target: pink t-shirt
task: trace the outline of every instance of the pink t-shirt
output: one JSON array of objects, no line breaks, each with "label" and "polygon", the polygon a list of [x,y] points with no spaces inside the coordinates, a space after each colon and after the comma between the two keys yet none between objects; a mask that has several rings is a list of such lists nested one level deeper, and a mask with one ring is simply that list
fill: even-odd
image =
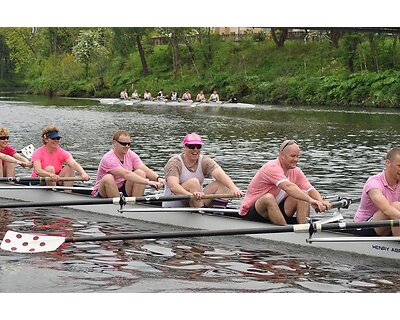
[{"label": "pink t-shirt", "polygon": [[[43,169],[49,166],[53,166],[57,175],[61,171],[63,163],[72,155],[60,147],[58,147],[51,153],[47,150],[45,146],[41,146],[33,152],[32,159],[33,164],[36,160],[40,160],[41,164],[41,168]],[[37,177],[38,175],[34,169],[32,172],[32,177]]]},{"label": "pink t-shirt", "polygon": [[[93,189],[92,193],[93,197],[97,195],[99,186],[102,179],[106,174],[110,173],[111,170],[121,167],[126,169],[130,171],[133,171],[140,167],[143,163],[138,155],[130,149],[124,157],[123,164],[119,159],[115,153],[113,149],[105,154],[102,158],[99,165],[97,173],[96,182]],[[114,179],[119,189],[122,186],[125,180],[122,177],[114,176]]]},{"label": "pink t-shirt", "polygon": [[382,172],[373,176],[369,177],[363,188],[362,195],[359,207],[354,217],[354,221],[358,222],[361,221],[366,221],[370,219],[379,209],[371,199],[367,193],[372,189],[378,189],[382,191],[383,195],[387,198],[389,202],[400,201],[400,185],[399,183],[394,191],[388,184],[385,175],[385,171]]},{"label": "pink t-shirt", "polygon": [[[6,145],[4,149],[2,150],[0,150],[1,153],[11,156],[14,156],[16,152],[16,150],[9,145]],[[4,164],[5,160],[2,160],[3,166]]]},{"label": "pink t-shirt", "polygon": [[286,177],[280,163],[278,158],[267,162],[256,174],[250,183],[247,190],[246,194],[239,211],[239,214],[243,216],[247,214],[252,205],[262,196],[268,193],[274,195],[279,203],[288,196],[279,186],[284,181],[290,181],[297,185],[300,189],[308,191],[312,189],[313,187],[305,176],[301,169],[297,167],[288,171],[288,175]]}]

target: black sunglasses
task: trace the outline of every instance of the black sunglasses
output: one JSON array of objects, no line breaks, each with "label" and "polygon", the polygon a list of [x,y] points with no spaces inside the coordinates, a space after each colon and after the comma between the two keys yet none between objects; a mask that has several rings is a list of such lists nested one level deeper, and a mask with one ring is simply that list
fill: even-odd
[{"label": "black sunglasses", "polygon": [[130,146],[131,144],[131,142],[121,142],[117,140],[114,140],[120,144],[120,145],[125,146]]},{"label": "black sunglasses", "polygon": [[282,147],[281,151],[282,151],[288,146],[293,144],[297,144],[297,141],[295,140],[288,140],[288,142]]},{"label": "black sunglasses", "polygon": [[9,136],[0,136],[0,140],[9,140]]},{"label": "black sunglasses", "polygon": [[53,140],[59,140],[62,138],[60,137],[56,137],[52,138],[49,139]]},{"label": "black sunglasses", "polygon": [[186,147],[192,150],[197,149],[201,149],[202,147],[202,145],[194,144],[186,144]]}]

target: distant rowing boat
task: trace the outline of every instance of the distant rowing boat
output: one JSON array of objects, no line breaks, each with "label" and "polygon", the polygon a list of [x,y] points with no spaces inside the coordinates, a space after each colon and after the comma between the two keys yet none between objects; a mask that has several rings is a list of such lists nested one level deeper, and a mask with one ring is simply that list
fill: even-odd
[{"label": "distant rowing boat", "polygon": [[[154,223],[170,225],[187,228],[210,230],[262,228],[275,226],[269,224],[250,221],[246,221],[241,219],[227,216],[221,216],[221,212],[216,213],[204,212],[195,212],[188,210],[163,211],[163,208],[144,204],[126,205],[126,210],[120,212],[118,206],[111,204],[91,205],[81,206],[77,205],[68,207],[76,210],[87,211],[95,213],[144,221]],[[359,238],[347,232],[322,231],[315,233],[312,237],[313,242],[308,244],[309,233],[294,233],[296,232],[276,233],[248,234],[248,236],[260,239],[270,240],[315,248],[347,252],[366,255],[376,257],[394,259],[400,259],[400,242],[398,237],[393,239],[375,238],[368,239],[367,237],[362,237],[363,241],[352,242]],[[0,191],[0,198],[12,199],[20,201],[46,201],[50,202],[79,200],[88,199],[88,196],[77,194],[71,194],[57,191],[33,189],[27,187],[26,190],[5,189]]]},{"label": "distant rowing boat", "polygon": [[100,104],[111,105],[141,106],[168,106],[191,107],[213,107],[236,108],[254,108],[255,106],[254,104],[238,103],[230,103],[222,101],[220,102],[204,102],[182,101],[170,101],[152,100],[132,99],[124,100],[126,99],[110,98],[99,99]]}]

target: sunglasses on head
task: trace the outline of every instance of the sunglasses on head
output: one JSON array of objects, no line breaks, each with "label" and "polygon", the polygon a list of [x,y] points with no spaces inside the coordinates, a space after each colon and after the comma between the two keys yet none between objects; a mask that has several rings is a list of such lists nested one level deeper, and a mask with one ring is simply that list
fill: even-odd
[{"label": "sunglasses on head", "polygon": [[125,146],[130,146],[131,144],[131,142],[121,142],[117,140],[114,140],[120,144],[120,145]]},{"label": "sunglasses on head", "polygon": [[197,149],[201,149],[202,147],[202,145],[196,144],[186,144],[186,147],[192,150]]},{"label": "sunglasses on head", "polygon": [[297,141],[295,140],[288,140],[288,142],[282,147],[281,151],[282,151],[288,146],[293,144],[297,144]]},{"label": "sunglasses on head", "polygon": [[0,140],[9,140],[9,136],[0,136]]}]

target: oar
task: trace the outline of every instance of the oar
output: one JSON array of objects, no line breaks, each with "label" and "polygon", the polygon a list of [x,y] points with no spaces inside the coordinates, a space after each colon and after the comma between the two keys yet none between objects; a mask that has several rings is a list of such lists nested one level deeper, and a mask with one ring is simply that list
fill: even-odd
[{"label": "oar", "polygon": [[354,236],[352,237],[337,237],[317,238],[313,238],[307,239],[308,244],[309,243],[318,242],[377,242],[396,241],[400,241],[400,236]]},{"label": "oar", "polygon": [[400,226],[400,220],[381,220],[383,221],[364,222],[354,223],[356,222],[323,224],[318,223],[276,226],[261,228],[233,229],[217,230],[203,230],[176,232],[148,233],[125,234],[119,235],[84,237],[72,237],[50,236],[31,234],[25,234],[9,230],[5,235],[0,247],[4,250],[21,253],[27,253],[53,251],[57,249],[61,244],[66,243],[102,241],[127,240],[161,239],[176,238],[201,237],[218,236],[253,234],[280,233],[292,232],[301,233],[309,232],[310,234],[316,231],[329,230],[340,230],[394,226]]},{"label": "oar", "polygon": [[[38,207],[61,206],[87,205],[106,204],[117,204],[121,206],[121,210],[125,204],[130,203],[148,203],[164,201],[171,201],[188,200],[196,198],[194,195],[178,195],[166,196],[154,195],[152,196],[130,197],[100,198],[92,198],[76,200],[57,201],[51,202],[21,202],[6,204],[0,204],[0,208],[9,208],[32,207]],[[201,199],[228,198],[235,198],[234,194],[205,194]]]},{"label": "oar", "polygon": [[361,200],[361,198],[352,199],[348,198],[343,198],[337,201],[331,202],[332,208],[343,208],[347,209],[350,205],[350,204],[355,203],[359,203]]},{"label": "oar", "polygon": [[[341,208],[348,209],[351,203],[359,203],[361,200],[361,198],[352,199],[348,198],[342,198],[341,200],[335,201],[330,202],[332,206],[331,208]],[[319,212],[319,210],[317,207],[314,211]]]},{"label": "oar", "polygon": [[194,212],[205,213],[209,212],[214,213],[230,213],[239,214],[239,210],[237,209],[212,208],[206,208],[202,207],[198,208],[190,207],[171,207],[173,208],[164,207],[160,208],[160,207],[151,208],[145,207],[142,207],[138,208],[124,208],[118,211],[121,212]]},{"label": "oar", "polygon": [[66,186],[52,186],[36,185],[32,186],[26,185],[11,185],[3,186],[4,185],[0,186],[0,190],[9,190],[18,189],[34,189],[53,190],[66,190],[85,191],[91,191],[94,189],[91,187],[80,187],[70,186],[72,187]]},{"label": "oar", "polygon": [[[51,182],[53,178],[46,176],[48,177],[0,177],[0,182]],[[60,177],[58,181],[86,181],[79,177]]]}]

